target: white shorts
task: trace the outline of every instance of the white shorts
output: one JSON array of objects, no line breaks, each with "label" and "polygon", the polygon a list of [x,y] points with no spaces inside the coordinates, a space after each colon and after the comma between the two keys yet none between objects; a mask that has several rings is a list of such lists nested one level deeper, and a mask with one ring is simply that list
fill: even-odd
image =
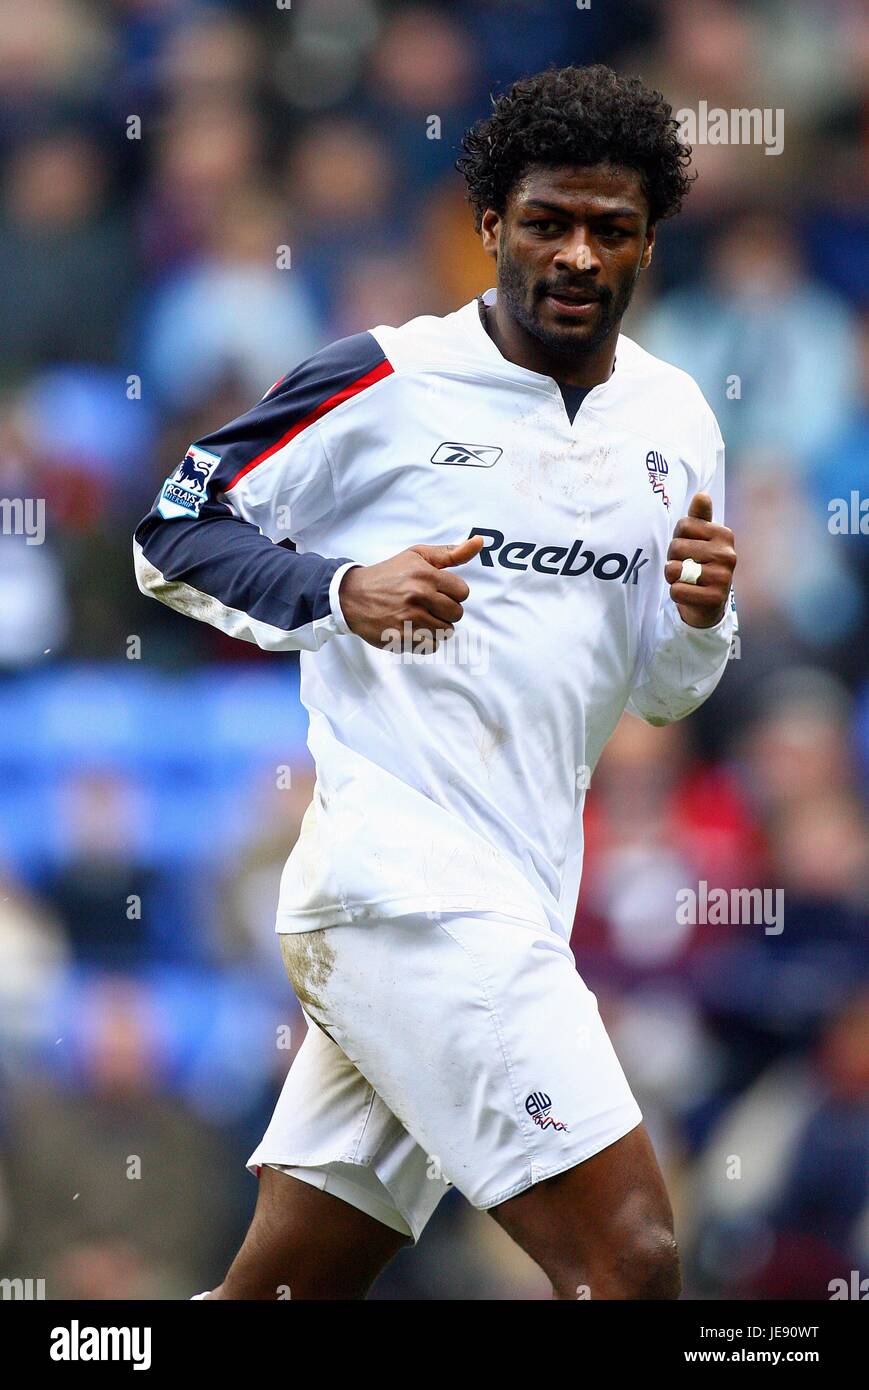
[{"label": "white shorts", "polygon": [[266,1134],[247,1163],[255,1173],[264,1164],[293,1172],[416,1240],[451,1184],[475,1207],[486,1210],[606,1148],[641,1123],[642,1116],[600,1018],[596,998],[577,973],[571,949],[560,937],[536,924],[487,913],[451,913],[339,925],[280,936],[287,970],[310,1026],[291,1067]]}]

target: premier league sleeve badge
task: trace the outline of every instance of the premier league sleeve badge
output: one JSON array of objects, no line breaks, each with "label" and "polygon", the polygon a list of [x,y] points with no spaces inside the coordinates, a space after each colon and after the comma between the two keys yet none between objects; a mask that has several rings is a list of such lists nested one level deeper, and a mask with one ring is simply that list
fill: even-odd
[{"label": "premier league sleeve badge", "polygon": [[194,518],[198,516],[202,502],[206,499],[208,481],[220,462],[220,457],[195,445],[191,445],[182,461],[164,484],[156,510],[165,519]]}]

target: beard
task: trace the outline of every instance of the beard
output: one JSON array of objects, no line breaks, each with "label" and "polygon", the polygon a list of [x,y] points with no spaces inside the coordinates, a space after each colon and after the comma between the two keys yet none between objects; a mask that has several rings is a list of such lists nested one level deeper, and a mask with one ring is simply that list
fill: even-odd
[{"label": "beard", "polygon": [[519,324],[552,354],[571,360],[597,350],[618,326],[631,301],[640,272],[639,266],[633,277],[623,282],[615,294],[608,287],[596,287],[579,281],[560,285],[561,289],[586,289],[597,294],[600,305],[599,322],[590,334],[586,334],[567,327],[560,331],[542,323],[536,311],[543,297],[554,288],[544,281],[533,286],[533,295],[528,295],[531,285],[526,272],[503,248],[499,248],[497,271],[497,291],[507,302],[511,314]]}]

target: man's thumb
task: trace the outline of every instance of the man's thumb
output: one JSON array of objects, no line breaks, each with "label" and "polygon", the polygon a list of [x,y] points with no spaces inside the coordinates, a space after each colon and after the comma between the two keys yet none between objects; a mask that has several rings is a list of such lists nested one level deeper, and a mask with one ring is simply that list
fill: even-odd
[{"label": "man's thumb", "polygon": [[691,501],[688,514],[689,517],[711,522],[713,518],[713,506],[711,498],[708,494],[701,492],[694,495]]},{"label": "man's thumb", "polygon": [[431,545],[423,544],[410,547],[434,567],[445,568],[466,563],[479,553],[485,543],[483,536],[473,536],[455,545]]}]

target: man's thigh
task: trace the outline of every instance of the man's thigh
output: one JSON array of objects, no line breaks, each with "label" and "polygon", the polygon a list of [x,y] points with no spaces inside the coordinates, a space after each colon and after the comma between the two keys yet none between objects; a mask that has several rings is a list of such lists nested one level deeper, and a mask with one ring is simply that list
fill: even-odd
[{"label": "man's thigh", "polygon": [[346,1201],[294,1177],[265,1166],[261,1170],[256,1211],[247,1236],[222,1285],[210,1295],[215,1299],[272,1301],[290,1299],[362,1299],[396,1252],[411,1240]]},{"label": "man's thigh", "polygon": [[[585,1161],[535,1185],[490,1210],[495,1220],[545,1271],[562,1297],[601,1298],[644,1296],[628,1292],[637,1285],[638,1264],[661,1268],[662,1262],[672,1268],[675,1250],[672,1207],[645,1125],[640,1124],[623,1137]],[[670,1296],[651,1293],[645,1296]]]}]

